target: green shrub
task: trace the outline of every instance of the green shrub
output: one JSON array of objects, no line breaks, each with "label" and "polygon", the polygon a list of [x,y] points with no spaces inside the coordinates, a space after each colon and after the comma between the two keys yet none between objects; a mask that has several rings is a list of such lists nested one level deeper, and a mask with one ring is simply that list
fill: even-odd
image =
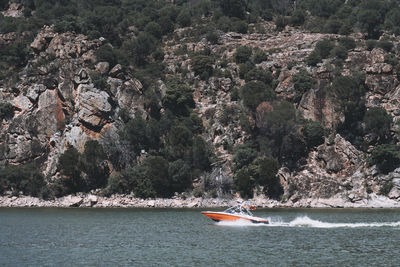
[{"label": "green shrub", "polygon": [[307,145],[306,141],[304,137],[299,130],[298,126],[294,126],[291,132],[288,132],[281,140],[281,145],[279,149],[279,154],[275,154],[279,159],[281,164],[287,167],[292,170],[300,167],[300,159],[307,157]]},{"label": "green shrub", "polygon": [[339,39],[339,44],[345,48],[345,49],[350,50],[354,49],[356,47],[356,43],[354,39],[350,37],[343,37]]},{"label": "green shrub", "polygon": [[348,103],[355,102],[364,96],[366,89],[364,81],[365,77],[362,75],[358,76],[339,76],[334,79],[330,88],[332,95],[344,105]]},{"label": "green shrub", "polygon": [[[151,177],[153,173],[149,173],[150,169],[143,164],[141,165],[136,165],[135,167],[125,170],[124,175],[126,177],[125,180],[128,181],[128,188],[125,190],[130,192],[130,191],[134,193],[136,197],[144,198],[144,199],[148,198],[152,198],[156,196],[156,191],[155,191]],[[164,167],[162,171],[164,175],[167,175],[167,171]]]},{"label": "green shrub", "polygon": [[301,69],[298,73],[294,74],[292,78],[292,81],[294,85],[294,89],[301,95],[308,91],[309,90],[315,85],[315,81],[311,75],[304,69]]},{"label": "green shrub", "polygon": [[234,31],[239,33],[246,34],[248,31],[248,25],[245,21],[239,20],[238,21],[234,21],[232,25],[233,32]]},{"label": "green shrub", "polygon": [[190,109],[195,108],[195,103],[193,99],[192,89],[186,85],[175,82],[167,82],[167,89],[166,94],[163,99],[163,103],[164,107],[172,111],[175,115],[182,116],[186,116],[190,114]]},{"label": "green shrub", "polygon": [[162,16],[158,18],[157,22],[161,27],[162,31],[162,35],[166,35],[172,32],[173,32],[174,28],[174,23],[169,16]]},{"label": "green shrub", "polygon": [[200,136],[196,136],[193,141],[192,154],[193,167],[200,170],[206,171],[210,170],[211,166],[211,159],[210,161],[211,156],[211,152],[209,147],[205,140]]},{"label": "green shrub", "polygon": [[[157,39],[151,34],[147,32],[142,32],[133,40],[129,39],[123,42],[121,48],[121,54],[118,59],[123,63],[127,65],[134,63],[136,65],[142,67],[146,65],[149,54],[150,56],[157,48]],[[159,23],[158,23],[161,27],[163,26]]]},{"label": "green shrub", "polygon": [[230,31],[232,27],[232,23],[229,17],[224,16],[220,18],[219,18],[217,22],[217,29],[222,30],[220,31],[226,32]]},{"label": "green shrub", "polygon": [[384,145],[379,145],[372,151],[371,156],[369,160],[370,165],[375,165],[378,167],[379,171],[385,174],[386,174],[392,171],[398,167],[399,167],[400,163],[400,159],[399,150],[397,146],[392,144],[382,144]]},{"label": "green shrub", "polygon": [[234,150],[234,154],[232,160],[234,165],[233,166],[233,171],[236,172],[241,169],[249,165],[255,159],[257,155],[257,151],[251,147],[247,145],[238,145]]},{"label": "green shrub", "polygon": [[162,31],[161,26],[157,23],[153,21],[150,21],[145,27],[144,31],[154,36],[155,38],[160,39],[162,36]]},{"label": "green shrub", "polygon": [[240,63],[244,63],[249,60],[252,54],[252,50],[250,47],[244,46],[239,46],[236,50],[235,55],[234,53],[235,62],[239,64]]},{"label": "green shrub", "polygon": [[178,15],[176,20],[178,24],[182,27],[186,27],[190,26],[192,21],[191,20],[191,16],[188,10],[187,9],[183,9]]},{"label": "green shrub", "polygon": [[[278,162],[274,158],[268,157],[260,158],[256,158],[256,155],[247,148],[244,146],[237,148],[234,158],[236,160],[234,165],[235,169],[234,180],[236,187],[242,197],[247,198],[253,197],[253,191],[256,186],[263,186],[265,194],[271,198],[278,199],[283,192],[283,189],[280,183],[280,179],[276,176],[279,168]],[[240,169],[237,160],[240,162]]]},{"label": "green shrub", "polygon": [[357,19],[362,30],[367,33],[369,39],[376,39],[379,37],[380,33],[381,19],[381,15],[378,10],[378,9],[377,5],[372,9],[366,8],[360,9],[360,10],[357,15]]},{"label": "green shrub", "polygon": [[342,5],[343,1],[321,0],[307,0],[300,3],[299,2],[300,5],[310,11],[313,16],[326,17],[326,18],[336,13],[336,12],[340,7]]},{"label": "green shrub", "polygon": [[106,185],[109,174],[108,166],[105,161],[107,157],[105,153],[101,144],[96,140],[90,140],[85,143],[84,151],[80,158],[80,165],[82,166],[82,170],[87,176],[85,180],[87,190],[102,188]]},{"label": "green shrub", "polygon": [[9,165],[0,169],[0,194],[8,190],[12,191],[18,195],[21,190],[24,195],[28,195],[37,197],[40,196],[42,191],[45,186],[44,178],[43,178],[42,174],[38,171],[37,167],[31,164],[19,166]]},{"label": "green shrub", "polygon": [[191,62],[192,68],[195,74],[196,75],[200,75],[203,79],[208,79],[208,77],[212,76],[213,70],[214,59],[212,57],[204,55],[197,55],[192,58]]},{"label": "green shrub", "polygon": [[295,9],[290,18],[289,23],[293,26],[300,26],[304,24],[307,15],[306,12],[302,9]]},{"label": "green shrub", "polygon": [[346,48],[340,45],[338,46],[337,46],[332,49],[330,54],[331,56],[332,57],[344,60],[347,58],[348,54]]},{"label": "green shrub", "polygon": [[62,183],[63,187],[60,195],[64,195],[68,194],[82,191],[86,191],[86,186],[83,178],[81,172],[80,159],[81,155],[76,148],[70,147],[59,157],[59,161],[57,167],[61,174]]},{"label": "green shrub", "polygon": [[388,41],[378,41],[377,43],[377,47],[378,47],[386,51],[386,52],[390,52],[393,48],[393,46],[394,46],[392,42]]},{"label": "green shrub", "polygon": [[206,37],[207,41],[208,41],[212,44],[218,44],[219,38],[219,37],[218,33],[214,30],[209,30],[206,35]]},{"label": "green shrub", "polygon": [[390,10],[386,16],[385,19],[384,26],[385,24],[385,29],[397,35],[399,35],[400,33],[400,8],[398,7],[395,8]]},{"label": "green shrub", "polygon": [[253,64],[249,61],[245,62],[247,63],[243,63],[239,64],[239,76],[241,79],[245,79],[246,74],[251,70],[254,68],[254,64]]},{"label": "green shrub", "polygon": [[[173,189],[170,184],[168,172],[169,166],[168,161],[162,157],[158,156],[153,156],[146,158],[142,165],[144,168],[143,172],[141,175],[145,186],[148,182],[146,180],[150,181],[155,192],[157,196],[165,197],[169,197],[173,195]],[[138,187],[139,183],[135,186]]]},{"label": "green shrub", "polygon": [[309,55],[305,60],[306,64],[310,66],[315,66],[322,61],[322,57],[315,51],[312,51]]},{"label": "green shrub", "polygon": [[277,175],[279,169],[279,165],[277,160],[273,158],[269,157],[265,157],[263,158],[258,158],[252,163],[253,167],[256,171],[254,176],[257,184],[264,187],[264,190],[267,196],[274,199],[279,199],[283,193],[283,189],[278,176]]},{"label": "green shrub", "polygon": [[231,17],[236,17],[242,19],[245,17],[245,2],[242,0],[223,0],[219,1],[220,6],[224,15]]},{"label": "green shrub", "polygon": [[367,50],[372,51],[376,46],[377,48],[377,43],[379,43],[375,40],[366,40],[365,42],[367,49]]},{"label": "green shrub", "polygon": [[244,75],[244,79],[248,82],[249,81],[259,81],[269,85],[271,84],[273,80],[272,73],[268,70],[263,70],[265,69],[254,67],[256,68],[253,68]]},{"label": "green shrub", "polygon": [[179,159],[169,164],[168,172],[169,178],[169,182],[170,192],[172,193],[176,192],[180,193],[183,192],[188,189],[192,186],[192,175],[190,166],[184,161],[181,159]]},{"label": "green shrub", "polygon": [[[272,105],[272,111],[262,112],[257,118],[256,123],[259,131],[259,135],[257,139],[260,148],[260,152],[264,155],[271,155],[281,160],[285,156],[286,152],[292,153],[292,151],[283,151],[283,144],[285,136],[288,136],[290,133],[298,131],[296,124],[296,111],[292,103],[284,101],[280,102],[277,102]],[[286,140],[287,145],[292,139],[302,139],[297,137],[293,138],[291,137]],[[302,146],[303,141],[299,141],[301,146]],[[300,152],[303,148],[299,147]]]},{"label": "green shrub", "polygon": [[324,32],[329,33],[337,34],[340,30],[342,28],[343,24],[342,20],[341,20],[336,17],[330,17],[326,23],[325,22],[324,28]]},{"label": "green shrub", "polygon": [[175,155],[174,158],[176,159],[180,158],[185,155],[188,151],[186,149],[192,145],[192,141],[193,135],[192,131],[190,131],[190,129],[184,125],[180,124],[172,126],[169,132],[167,142],[171,149],[171,151],[168,155]]},{"label": "green shrub", "polygon": [[350,22],[349,21],[345,21],[342,25],[341,28],[340,28],[338,33],[341,35],[348,35],[352,33],[353,32],[353,28]]},{"label": "green shrub", "polygon": [[[0,50],[0,81],[7,78],[19,70],[19,68],[25,67],[29,58],[29,54],[28,43],[25,41],[15,41],[8,45],[1,45]],[[0,22],[0,28],[1,26],[1,20]],[[11,30],[15,32],[15,29]],[[0,13],[0,17],[2,16]]]},{"label": "green shrub", "polygon": [[0,120],[11,118],[14,116],[14,106],[11,104],[7,102],[0,102]]},{"label": "green shrub", "polygon": [[158,48],[152,53],[152,57],[155,59],[153,60],[160,61],[162,62],[164,59],[165,54],[164,53],[162,49]]},{"label": "green shrub", "polygon": [[123,174],[119,173],[112,173],[114,174],[110,175],[107,181],[107,185],[103,192],[105,196],[109,196],[116,193],[129,193],[129,187],[128,182]]},{"label": "green shrub", "polygon": [[258,81],[253,81],[246,83],[240,90],[240,96],[243,101],[244,105],[248,107],[253,111],[255,111],[255,110],[260,103],[264,101],[268,101],[272,100],[275,96],[275,94],[271,87],[262,82]]},{"label": "green shrub", "polygon": [[103,164],[106,158],[103,148],[96,140],[90,140],[86,142],[83,154],[79,153],[77,149],[73,147],[68,148],[60,157],[57,167],[61,174],[62,178],[61,186],[59,194],[62,195],[79,192],[86,192],[90,190],[100,188],[105,186],[107,182],[109,171],[107,164]]},{"label": "green shrub", "polygon": [[323,144],[324,140],[324,129],[319,121],[313,121],[309,120],[305,125],[303,130],[304,136],[305,136],[308,148],[312,148],[320,145]]},{"label": "green shrub", "polygon": [[145,159],[142,164],[137,165],[109,178],[108,185],[105,191],[107,194],[111,194],[115,192],[122,193],[120,192],[127,193],[132,191],[136,197],[144,198],[163,197],[171,197],[174,192],[174,186],[183,186],[182,182],[187,178],[187,172],[181,168],[187,168],[182,164],[176,169],[172,173],[176,176],[173,178],[178,178],[183,180],[176,180],[174,184],[169,177],[169,164],[163,157],[157,156],[150,156]]},{"label": "green shrub", "polygon": [[315,51],[319,54],[322,59],[328,58],[331,52],[331,51],[335,46],[334,42],[328,39],[324,39],[322,40],[317,42],[315,49]]},{"label": "green shrub", "polygon": [[384,108],[378,107],[370,107],[366,112],[364,116],[363,121],[365,125],[365,131],[368,133],[373,133],[381,142],[385,142],[390,139],[390,131],[392,122],[392,118],[390,114],[388,114]]},{"label": "green shrub", "polygon": [[343,109],[344,107],[344,114],[345,118],[344,122],[339,124],[337,128],[337,132],[343,137],[354,145],[359,149],[365,149],[363,137],[365,131],[364,131],[362,122],[365,114],[366,109],[365,104],[365,100],[363,96],[356,96],[353,100],[345,103]]},{"label": "green shrub", "polygon": [[111,65],[109,66],[112,67],[118,63],[117,58],[117,56],[114,49],[113,49],[111,45],[107,44],[105,44],[98,49],[95,54],[97,61],[102,62],[102,61],[107,62]]},{"label": "green shrub", "polygon": [[289,24],[289,20],[284,16],[280,15],[278,16],[274,19],[274,20],[276,27],[277,31],[282,31],[286,26],[287,25]]},{"label": "green shrub", "polygon": [[252,198],[253,196],[253,192],[255,185],[255,179],[254,179],[252,174],[252,170],[247,167],[244,167],[237,171],[234,176],[234,180],[236,187],[240,194],[242,198]]},{"label": "green shrub", "polygon": [[268,55],[264,51],[260,49],[256,49],[253,56],[253,60],[255,64],[258,64],[264,61],[267,61],[268,59]]},{"label": "green shrub", "polygon": [[386,183],[385,181],[381,187],[380,186],[379,194],[383,195],[388,196],[390,192],[394,186],[394,183],[391,181],[386,181]]},{"label": "green shrub", "polygon": [[7,0],[0,0],[0,10],[3,10],[7,9],[9,5],[9,1]]},{"label": "green shrub", "polygon": [[397,58],[394,54],[387,54],[386,56],[385,54],[384,61],[384,62],[393,66],[396,66],[399,62]]},{"label": "green shrub", "polygon": [[119,133],[121,139],[128,141],[132,148],[132,152],[139,156],[142,150],[148,151],[152,149],[158,149],[160,145],[160,137],[161,135],[159,127],[155,120],[145,121],[139,116],[133,119],[129,120],[124,126]]},{"label": "green shrub", "polygon": [[106,77],[102,76],[102,75],[95,71],[94,71],[90,73],[90,75],[91,79],[95,88],[102,90],[106,90],[108,87],[108,85]]},{"label": "green shrub", "polygon": [[316,65],[324,59],[329,57],[331,55],[331,51],[335,48],[335,43],[332,41],[328,39],[324,39],[322,40],[317,42],[315,48],[306,59],[306,63],[311,66],[315,66]]}]

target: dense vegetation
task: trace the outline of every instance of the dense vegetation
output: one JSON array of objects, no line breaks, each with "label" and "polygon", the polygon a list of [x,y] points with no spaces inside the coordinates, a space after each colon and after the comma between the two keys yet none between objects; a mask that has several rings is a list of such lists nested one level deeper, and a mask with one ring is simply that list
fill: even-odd
[{"label": "dense vegetation", "polygon": [[[377,46],[389,53],[384,61],[396,68],[399,64],[391,41],[379,38],[384,31],[396,35],[400,35],[400,2],[395,0],[304,0],[300,1],[282,0],[176,0],[173,4],[168,1],[144,0],[69,0],[13,0],[24,5],[23,18],[13,18],[0,15],[0,34],[15,32],[18,37],[12,44],[0,44],[0,84],[9,80],[11,76],[24,67],[32,56],[29,45],[38,30],[44,25],[54,24],[56,32],[72,31],[86,35],[91,39],[104,37],[108,42],[96,51],[98,61],[108,61],[111,67],[119,64],[131,70],[144,86],[145,104],[150,116],[136,113],[134,118],[122,109],[118,115],[122,123],[118,140],[112,140],[112,145],[105,147],[95,141],[87,141],[83,154],[71,146],[60,158],[58,168],[61,178],[58,182],[46,184],[39,173],[29,171],[32,164],[20,169],[9,165],[0,171],[0,193],[9,190],[14,192],[49,197],[102,188],[104,194],[133,192],[140,197],[170,197],[176,192],[184,192],[191,189],[193,182],[211,171],[211,165],[216,156],[203,137],[204,131],[202,121],[193,110],[195,106],[190,82],[183,71],[177,76],[166,75],[163,63],[163,41],[175,38],[174,29],[191,26],[189,37],[196,42],[205,37],[210,44],[218,44],[220,32],[234,31],[239,33],[264,32],[258,25],[265,21],[273,21],[278,31],[289,25],[313,32],[341,34],[341,38],[320,40],[305,61],[307,68],[316,66],[325,60],[331,59],[333,71],[325,92],[338,103],[345,120],[333,129],[325,129],[320,122],[306,120],[295,109],[303,95],[316,86],[317,81],[304,66],[292,78],[295,94],[292,99],[281,100],[274,91],[279,73],[274,74],[255,65],[268,60],[268,52],[245,46],[237,46],[232,58],[221,58],[207,47],[201,51],[189,51],[184,45],[175,53],[189,54],[191,68],[201,81],[207,82],[212,77],[231,77],[232,73],[224,69],[228,63],[237,63],[239,76],[246,84],[232,88],[231,99],[240,103],[240,112],[227,109],[219,121],[227,126],[237,114],[240,119],[240,126],[249,134],[245,144],[231,148],[233,155],[233,167],[234,187],[229,189],[239,191],[243,197],[252,197],[255,188],[273,198],[279,199],[283,191],[277,174],[280,165],[296,171],[302,168],[306,155],[336,131],[366,153],[371,145],[376,147],[371,154],[370,164],[376,164],[382,173],[387,173],[400,165],[400,158],[396,144],[396,137],[390,132],[394,122],[383,108],[365,109],[365,77],[357,70],[345,76],[340,73],[347,56],[358,44],[348,35],[353,32],[363,32],[366,47],[371,50]],[[0,120],[13,117],[14,106],[0,102]],[[160,79],[165,82],[167,89],[164,97],[160,100],[154,90],[155,82]],[[98,88],[107,88],[107,82],[103,76],[93,74],[92,80]],[[0,10],[8,9],[8,1],[0,0]],[[111,162],[113,169],[112,175],[107,162]]]}]

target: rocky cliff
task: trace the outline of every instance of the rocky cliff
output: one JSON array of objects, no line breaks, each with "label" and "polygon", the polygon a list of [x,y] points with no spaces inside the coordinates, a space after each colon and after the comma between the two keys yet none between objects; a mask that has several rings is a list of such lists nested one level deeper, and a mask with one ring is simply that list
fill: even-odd
[{"label": "rocky cliff", "polygon": [[[240,121],[240,116],[249,116],[239,108],[241,101],[232,98],[232,92],[246,83],[239,75],[239,65],[231,61],[223,65],[222,60],[232,58],[237,48],[243,46],[260,49],[268,55],[268,59],[256,65],[270,71],[276,80],[275,92],[278,98],[291,101],[305,119],[318,120],[330,133],[323,144],[310,151],[301,167],[294,170],[283,166],[278,173],[284,189],[282,201],[290,206],[305,199],[320,199],[339,198],[346,202],[362,203],[382,192],[382,186],[393,183],[387,196],[395,200],[400,199],[400,168],[388,174],[381,174],[366,162],[372,149],[361,151],[333,129],[346,118],[344,112],[328,90],[335,70],[332,59],[325,59],[315,66],[309,66],[304,63],[318,41],[328,38],[336,41],[342,36],[330,34],[311,33],[289,27],[278,33],[274,24],[265,22],[263,26],[263,33],[242,34],[236,33],[220,33],[218,44],[212,44],[204,38],[199,42],[189,40],[189,28],[175,30],[175,38],[163,40],[165,70],[167,75],[183,74],[190,83],[195,102],[195,110],[201,119],[205,129],[204,137],[212,146],[216,155],[215,165],[210,178],[216,180],[232,176],[232,148],[250,138]],[[34,161],[39,164],[42,173],[50,180],[59,178],[57,167],[59,157],[71,145],[82,152],[87,140],[96,139],[105,147],[110,146],[110,140],[117,139],[122,120],[119,114],[121,110],[127,111],[130,118],[141,114],[145,119],[150,111],[145,108],[143,86],[140,80],[132,74],[132,69],[97,60],[95,53],[107,41],[103,38],[90,40],[84,35],[72,32],[56,33],[52,26],[45,26],[31,42],[32,56],[25,68],[16,77],[4,80],[0,88],[0,101],[11,103],[15,107],[14,116],[2,120],[0,136],[0,163],[16,165]],[[349,75],[355,69],[365,74],[365,83],[369,89],[365,92],[366,108],[382,107],[390,114],[393,120],[391,135],[396,136],[400,114],[400,89],[397,69],[384,59],[389,53],[381,48],[367,49],[362,35],[355,34],[352,36],[358,45],[350,50],[341,68],[342,75]],[[206,80],[195,74],[189,54],[209,47],[212,54],[219,55],[212,68],[228,75],[211,77]],[[301,96],[294,88],[293,76],[301,69],[306,69],[317,82]],[[165,84],[160,79],[155,90],[160,102],[165,93]],[[0,38],[0,43],[13,43],[19,37],[4,33]],[[106,90],[97,86],[95,79],[96,75],[106,77]],[[254,127],[255,121],[249,117],[250,127]],[[393,44],[397,45],[398,39],[391,38]]]}]

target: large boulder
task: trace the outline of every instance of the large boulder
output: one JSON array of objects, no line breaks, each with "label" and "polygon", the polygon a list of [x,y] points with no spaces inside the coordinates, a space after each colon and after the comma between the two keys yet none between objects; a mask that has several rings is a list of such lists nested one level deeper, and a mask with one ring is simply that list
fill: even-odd
[{"label": "large boulder", "polygon": [[[290,197],[293,202],[303,198],[329,198],[334,196],[348,187],[352,187],[356,195],[364,195],[365,190],[363,182],[365,177],[360,170],[363,170],[365,161],[363,153],[357,150],[353,145],[337,134],[333,141],[320,145],[317,150],[310,153],[303,170],[291,173],[286,171],[284,187],[286,196]],[[360,185],[351,184],[353,180],[357,181],[360,180]]]},{"label": "large boulder", "polygon": [[22,111],[25,111],[31,109],[33,105],[32,104],[28,97],[27,97],[23,95],[19,95],[19,96],[15,98],[13,102],[14,102],[14,106],[18,109]]},{"label": "large boulder", "polygon": [[88,85],[82,84],[78,86],[77,92],[76,103],[75,107],[78,112],[78,116],[79,120],[87,126],[95,130],[100,130],[110,119],[110,114],[112,107],[109,102],[110,96],[104,91],[94,88],[93,85]]},{"label": "large boulder", "polygon": [[299,105],[299,110],[303,115],[305,119],[316,120],[320,121],[326,128],[331,128],[335,126],[338,122],[344,119],[342,114],[338,113],[335,105],[331,99],[326,96],[325,88],[319,88],[317,89],[312,89],[308,91],[303,95]]},{"label": "large boulder", "polygon": [[363,158],[363,154],[354,147],[351,143],[347,141],[338,134],[337,134],[332,144],[328,144],[322,145],[318,148],[318,152],[317,157],[324,162],[325,167],[328,172],[337,173],[344,171],[351,175],[355,171],[354,167],[358,167],[361,163]]},{"label": "large boulder", "polygon": [[42,31],[39,32],[34,40],[30,45],[32,49],[36,52],[40,52],[46,49],[49,43],[54,37],[56,35],[53,31],[53,27],[51,26],[44,26],[42,30]]},{"label": "large boulder", "polygon": [[36,119],[37,127],[40,133],[50,137],[55,134],[58,130],[62,128],[65,120],[65,116],[62,108],[62,104],[59,98],[56,90],[47,90],[41,94],[38,101],[38,107],[34,114],[34,118]]},{"label": "large boulder", "polygon": [[39,95],[45,91],[46,91],[46,87],[42,84],[33,84],[28,88],[26,96],[27,97],[31,100],[32,103],[36,103],[39,97]]},{"label": "large boulder", "polygon": [[78,58],[89,52],[89,50],[99,47],[101,44],[101,40],[87,40],[86,36],[82,34],[77,34],[69,32],[59,34],[55,34],[54,38],[50,42],[46,50],[46,53],[52,55],[56,56],[57,58],[66,59]]},{"label": "large boulder", "polygon": [[95,68],[97,72],[103,75],[107,73],[108,73],[110,66],[111,65],[107,62],[100,62],[96,64]]},{"label": "large boulder", "polygon": [[115,96],[118,101],[119,107],[124,108],[131,114],[135,114],[138,111],[144,112],[144,102],[142,90],[143,86],[140,81],[134,78],[125,82],[118,87],[117,91]]}]

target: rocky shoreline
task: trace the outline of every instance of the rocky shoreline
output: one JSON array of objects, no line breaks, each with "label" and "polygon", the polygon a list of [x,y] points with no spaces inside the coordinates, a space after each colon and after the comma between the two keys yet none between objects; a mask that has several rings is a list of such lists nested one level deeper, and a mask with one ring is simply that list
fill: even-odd
[{"label": "rocky shoreline", "polygon": [[[225,198],[212,198],[190,197],[188,198],[176,197],[168,199],[144,199],[136,198],[132,195],[113,195],[109,197],[98,196],[91,194],[78,194],[76,195],[70,195],[52,200],[45,200],[34,197],[26,196],[0,196],[0,207],[51,207],[56,208],[79,207],[86,208],[90,207],[95,208],[112,208],[116,207],[123,208],[218,208],[227,207],[244,201],[240,198],[223,199]],[[381,195],[371,194],[368,198],[358,200],[353,202],[338,195],[327,199],[320,198],[316,199],[308,198],[299,200],[295,202],[290,201],[282,202],[261,197],[256,197],[249,200],[255,205],[260,208],[400,208],[400,202]]]}]

